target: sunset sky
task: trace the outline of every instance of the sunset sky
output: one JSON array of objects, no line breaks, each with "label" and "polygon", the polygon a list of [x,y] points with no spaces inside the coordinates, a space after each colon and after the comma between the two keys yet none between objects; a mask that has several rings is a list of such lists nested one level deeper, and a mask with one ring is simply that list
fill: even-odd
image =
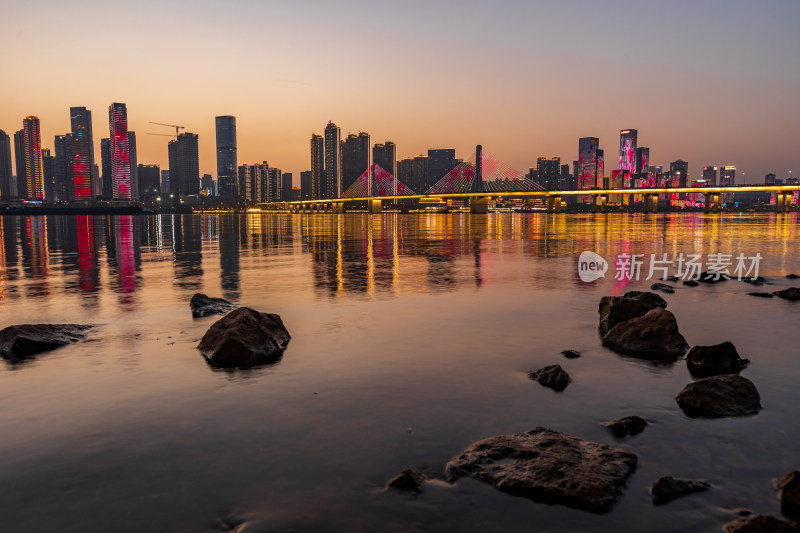
[{"label": "sunset sky", "polygon": [[640,146],[650,146],[651,162],[666,165],[679,158],[689,161],[691,177],[697,179],[704,165],[736,165],[738,182],[763,182],[765,172],[800,174],[800,151],[797,146],[800,111],[800,2],[702,1],[637,2],[419,1],[226,1],[144,0],[135,2],[87,1],[3,0],[0,27],[0,128],[13,135],[27,114],[40,117],[44,147],[53,148],[53,136],[69,131],[69,106],[85,106],[92,110],[96,158],[99,165],[99,140],[108,136],[108,104],[127,103],[130,128],[137,133],[139,163],[167,165],[167,137],[145,135],[172,131],[148,121],[180,124],[200,136],[200,172],[216,175],[214,115],[229,114],[237,116],[239,164],[264,161],[292,173],[298,186],[300,171],[309,169],[309,137],[332,119],[344,133],[367,131],[374,142],[394,140],[400,158],[424,153],[428,148],[456,148],[458,157],[469,157],[476,144],[524,173],[539,156],[559,156],[568,163],[577,158],[578,136],[597,136],[606,152],[606,171],[617,168],[620,128],[638,128]]}]

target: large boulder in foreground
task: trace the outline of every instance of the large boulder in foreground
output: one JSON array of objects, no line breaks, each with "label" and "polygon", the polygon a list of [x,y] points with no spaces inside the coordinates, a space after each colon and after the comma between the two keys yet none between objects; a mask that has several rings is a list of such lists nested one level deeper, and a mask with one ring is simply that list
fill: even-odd
[{"label": "large boulder in foreground", "polygon": [[192,297],[189,303],[193,318],[198,318],[218,314],[225,314],[237,307],[223,298],[210,297],[201,293],[195,293]]},{"label": "large boulder in foreground", "polygon": [[800,517],[800,470],[795,470],[776,480],[775,485],[779,492],[779,498],[782,503],[782,512],[786,515],[796,519]]},{"label": "large boulder in foreground", "polygon": [[666,476],[657,479],[652,485],[650,491],[654,505],[661,505],[669,502],[683,495],[695,492],[704,491],[712,485],[708,481],[677,478],[670,476]]},{"label": "large boulder in foreground", "polygon": [[789,522],[765,515],[756,515],[749,517],[735,520],[724,525],[723,530],[726,533],[800,533],[800,528]]},{"label": "large boulder in foreground", "polygon": [[614,448],[542,427],[536,427],[523,433],[496,436],[475,443],[447,464],[446,475],[451,482],[466,476],[488,483],[502,491],[538,502],[550,504],[557,504],[598,513],[609,511],[637,466],[637,454],[621,448]]},{"label": "large boulder in foreground", "polygon": [[214,323],[202,338],[198,348],[211,364],[220,367],[246,367],[270,363],[277,361],[291,338],[279,315],[259,312],[250,308],[242,307],[231,312]]},{"label": "large boulder in foreground", "polygon": [[679,331],[676,319],[672,313],[660,307],[656,307],[640,317],[631,319],[615,326],[602,338],[602,344],[612,349],[633,355],[679,357],[686,353],[689,347],[686,341]]},{"label": "large boulder in foreground", "polygon": [[735,346],[730,342],[727,341],[717,345],[707,346],[695,346],[691,348],[687,355],[687,366],[692,376],[699,377],[707,377],[715,375],[739,373],[749,362],[749,360],[740,358]]},{"label": "large boulder in foreground", "polygon": [[94,326],[90,325],[69,324],[26,324],[9,326],[0,331],[0,356],[12,362],[17,362],[31,356],[82,340],[86,336],[86,332]]},{"label": "large boulder in foreground", "polygon": [[705,378],[686,385],[675,398],[681,408],[688,416],[717,417],[738,416],[756,414],[761,409],[760,396],[754,384],[747,379],[735,374],[729,374]]},{"label": "large boulder in foreground", "polygon": [[630,291],[620,297],[614,296],[608,296],[602,297],[599,306],[600,321],[599,326],[601,334],[605,334],[616,325],[637,317],[642,316],[652,309],[659,307],[666,308],[667,302],[660,296],[652,292]]}]

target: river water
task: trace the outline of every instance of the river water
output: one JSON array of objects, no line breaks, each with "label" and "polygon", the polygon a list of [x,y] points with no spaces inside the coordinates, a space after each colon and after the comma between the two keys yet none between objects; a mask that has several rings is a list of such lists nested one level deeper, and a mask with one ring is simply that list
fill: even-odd
[{"label": "river water", "polygon": [[[7,532],[115,532],[312,531],[718,531],[738,507],[780,516],[773,479],[800,466],[800,364],[797,359],[800,303],[747,296],[752,290],[773,291],[793,285],[784,275],[800,272],[796,214],[615,214],[172,215],[123,217],[0,217],[0,326],[24,323],[96,323],[87,340],[17,364],[0,361],[0,530]],[[675,294],[664,294],[689,345],[731,342],[753,363],[742,373],[759,387],[764,409],[753,417],[714,420],[686,418],[673,399],[691,378],[683,362],[654,362],[618,355],[599,345],[597,305],[601,296],[649,288],[647,262],[666,253],[671,260],[683,255],[760,254],[759,273],[774,284],[758,288],[736,280],[691,288],[678,284]],[[474,480],[444,483],[445,463],[475,440],[543,426],[636,451],[640,465],[611,513],[598,515],[510,496]],[[243,371],[210,368],[195,347],[215,318],[192,319],[187,302],[196,291],[281,315],[293,339],[278,363]],[[650,502],[649,485],[661,475],[707,478],[714,488],[656,507]],[[388,479],[409,466],[436,477],[417,498],[382,489]],[[559,362],[574,380],[559,394],[529,380],[526,373]],[[595,251],[611,263],[604,279],[583,283],[577,272],[577,258],[582,251]],[[643,434],[616,439],[601,422],[634,414],[650,420]],[[640,279],[615,279],[617,256],[641,253],[645,261]],[[565,348],[580,350],[584,356],[570,361],[559,354]]]}]

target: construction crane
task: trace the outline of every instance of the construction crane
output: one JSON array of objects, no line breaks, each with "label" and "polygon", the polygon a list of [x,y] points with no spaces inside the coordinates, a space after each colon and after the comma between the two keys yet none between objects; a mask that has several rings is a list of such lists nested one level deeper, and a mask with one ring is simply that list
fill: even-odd
[{"label": "construction crane", "polygon": [[170,127],[174,127],[176,131],[175,136],[176,138],[179,134],[179,130],[181,129],[185,129],[185,127],[180,125],[169,124],[150,121],[151,124],[159,125],[164,126]]}]

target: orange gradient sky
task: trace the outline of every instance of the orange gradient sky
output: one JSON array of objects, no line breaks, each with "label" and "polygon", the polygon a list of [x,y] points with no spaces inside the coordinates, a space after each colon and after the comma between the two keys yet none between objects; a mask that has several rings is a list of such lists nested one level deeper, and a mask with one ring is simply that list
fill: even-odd
[{"label": "orange gradient sky", "polygon": [[96,158],[99,165],[99,140],[108,136],[108,104],[127,103],[130,129],[137,133],[139,163],[167,165],[167,137],[146,135],[171,131],[148,121],[180,124],[200,136],[200,172],[216,175],[214,115],[229,114],[237,116],[239,164],[264,161],[293,174],[297,186],[300,171],[309,169],[309,138],[331,119],[346,133],[368,131],[373,141],[394,140],[400,158],[424,153],[428,148],[456,148],[458,157],[468,158],[478,142],[492,155],[524,172],[541,156],[559,156],[569,165],[577,156],[578,136],[597,136],[606,152],[606,171],[617,168],[620,128],[638,128],[640,146],[650,146],[652,163],[666,165],[679,158],[689,161],[691,177],[698,177],[704,165],[737,165],[737,182],[762,182],[767,171],[785,177],[790,169],[800,170],[797,131],[800,110],[799,2],[536,2],[430,2],[206,1],[74,2],[34,1],[4,3],[0,41],[0,128],[12,135],[27,114],[40,117],[44,147],[53,148],[53,136],[69,131],[69,106],[85,106],[92,110]]}]

